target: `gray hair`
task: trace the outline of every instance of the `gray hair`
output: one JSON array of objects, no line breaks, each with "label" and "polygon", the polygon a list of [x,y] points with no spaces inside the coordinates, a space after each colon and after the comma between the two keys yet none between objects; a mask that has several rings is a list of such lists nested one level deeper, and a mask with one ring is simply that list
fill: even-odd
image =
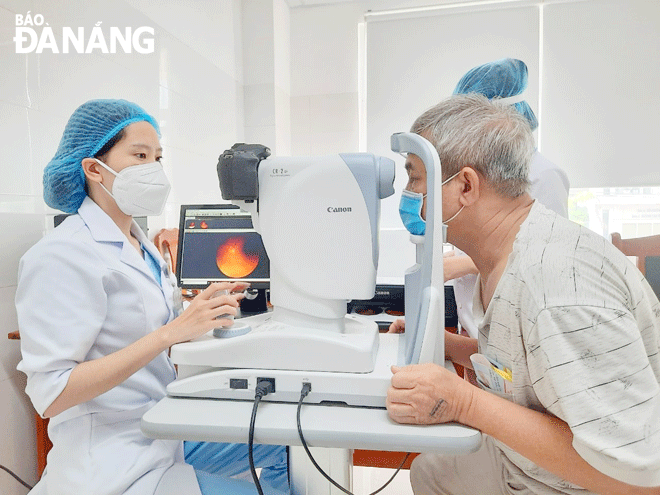
[{"label": "gray hair", "polygon": [[480,94],[471,93],[466,95],[454,95],[431,108],[418,117],[411,128],[411,132],[421,135],[430,141],[438,152],[441,161],[443,181],[457,173],[464,167],[469,166],[478,171],[493,188],[502,196],[515,198],[528,191],[529,183],[529,165],[535,148],[531,128],[528,122],[515,108],[492,101]]}]

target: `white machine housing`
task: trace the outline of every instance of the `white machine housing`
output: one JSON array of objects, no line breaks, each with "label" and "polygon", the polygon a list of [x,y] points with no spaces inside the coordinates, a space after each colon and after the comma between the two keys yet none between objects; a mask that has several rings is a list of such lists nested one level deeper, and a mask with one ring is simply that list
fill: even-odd
[{"label": "white machine housing", "polygon": [[171,355],[183,376],[210,368],[251,368],[255,369],[366,373],[374,371],[378,346],[377,323],[345,314],[348,300],[372,298],[375,291],[380,211],[380,199],[393,194],[394,161],[362,153],[311,157],[277,157],[260,161],[258,171],[258,199],[232,201],[251,214],[254,228],[259,232],[270,261],[270,286],[273,313],[241,319],[235,327],[250,326],[249,331],[233,338],[208,338],[174,346]]},{"label": "white machine housing", "polygon": [[274,307],[273,319],[289,325],[321,329],[342,333],[347,300],[370,298],[374,296],[378,258],[378,232],[380,216],[380,199],[393,195],[394,161],[364,153],[315,157],[275,157],[261,162],[259,169],[259,197],[258,202],[232,201],[251,214],[254,227],[260,234],[270,259],[271,301]]},{"label": "white machine housing", "polygon": [[346,315],[346,304],[348,299],[369,299],[374,295],[378,254],[378,225],[381,199],[393,193],[394,163],[388,159],[367,154],[335,155],[320,157],[283,157],[261,160],[258,167],[258,199],[232,199],[233,203],[250,212],[255,229],[260,233],[271,263],[271,300],[274,312],[241,319],[234,323],[241,335],[230,338],[215,338],[211,332],[193,341],[173,346],[170,355],[179,368],[179,378],[168,386],[168,394],[173,396],[252,400],[257,382],[263,377],[275,381],[275,392],[263,398],[274,401],[297,401],[303,383],[311,383],[312,390],[305,402],[342,402],[349,405],[383,407],[391,377],[390,366],[429,362],[444,363],[444,284],[442,258],[442,229],[434,226],[434,205],[441,205],[440,165],[437,152],[427,140],[415,134],[405,133],[392,135],[392,150],[402,153],[415,153],[427,167],[427,227],[425,236],[411,236],[417,250],[416,264],[406,271],[405,284],[406,330],[403,335],[379,334],[376,322],[354,315]]}]

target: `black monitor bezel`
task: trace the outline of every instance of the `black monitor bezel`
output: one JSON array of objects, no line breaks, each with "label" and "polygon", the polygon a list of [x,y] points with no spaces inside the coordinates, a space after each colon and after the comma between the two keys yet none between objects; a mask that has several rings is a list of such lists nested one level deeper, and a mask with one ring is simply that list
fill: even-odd
[{"label": "black monitor bezel", "polygon": [[177,249],[176,276],[178,286],[183,289],[204,289],[211,283],[217,281],[239,282],[244,281],[248,282],[253,289],[270,289],[270,277],[267,281],[261,280],[257,281],[245,279],[209,280],[204,284],[184,284],[181,277],[182,261],[182,254],[185,225],[186,210],[197,209],[201,210],[208,209],[231,209],[240,210],[240,207],[229,203],[222,203],[220,204],[189,204],[181,205],[180,211],[179,226]]}]

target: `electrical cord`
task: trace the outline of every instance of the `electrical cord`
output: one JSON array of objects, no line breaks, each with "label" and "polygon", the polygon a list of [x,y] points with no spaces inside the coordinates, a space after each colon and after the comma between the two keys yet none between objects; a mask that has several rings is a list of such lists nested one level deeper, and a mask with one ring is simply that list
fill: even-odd
[{"label": "electrical cord", "polygon": [[273,383],[266,380],[262,380],[257,385],[255,389],[255,398],[253,406],[249,430],[248,455],[250,468],[253,480],[259,495],[264,495],[256,470],[254,463],[253,453],[254,439],[254,433],[257,410],[260,402],[263,397],[273,392]]},{"label": "electrical cord", "polygon": [[4,470],[14,478],[21,484],[30,490],[34,487],[32,486],[31,486],[20,478],[20,477],[6,467],[2,465],[0,465],[0,469]]},{"label": "electrical cord", "polygon": [[[341,486],[334,480],[321,468],[313,457],[304,438],[301,425],[301,411],[304,399],[311,391],[311,384],[307,383],[304,383],[301,391],[301,395],[298,403],[297,412],[297,427],[300,440],[304,449],[315,468],[333,485],[347,495],[354,495],[350,491]],[[376,495],[388,486],[393,480],[405,464],[411,453],[407,453],[402,462],[388,481],[369,495]]]}]

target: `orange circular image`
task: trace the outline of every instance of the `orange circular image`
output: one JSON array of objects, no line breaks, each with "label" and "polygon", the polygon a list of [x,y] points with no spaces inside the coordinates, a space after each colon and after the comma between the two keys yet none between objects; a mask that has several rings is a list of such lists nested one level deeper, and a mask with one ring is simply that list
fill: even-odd
[{"label": "orange circular image", "polygon": [[229,238],[222,244],[219,247],[216,254],[216,263],[219,270],[225,275],[230,278],[244,278],[251,274],[259,264],[259,256],[256,254],[246,253],[244,249],[245,239],[239,236],[234,236]]}]

